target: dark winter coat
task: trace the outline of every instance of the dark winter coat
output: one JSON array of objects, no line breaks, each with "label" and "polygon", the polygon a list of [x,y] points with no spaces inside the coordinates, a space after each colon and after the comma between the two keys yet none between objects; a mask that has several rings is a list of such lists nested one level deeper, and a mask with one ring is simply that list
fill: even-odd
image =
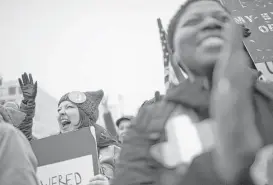
[{"label": "dark winter coat", "polygon": [[[167,170],[165,169],[152,158],[149,151],[150,147],[161,141],[148,139],[151,132],[158,132],[163,133],[164,124],[166,123],[177,106],[181,106],[186,110],[193,111],[197,118],[201,121],[210,117],[209,107],[210,103],[210,92],[203,87],[202,81],[197,80],[193,83],[186,81],[174,89],[168,92],[163,101],[152,106],[143,108],[139,113],[135,120],[129,132],[128,137],[123,144],[123,148],[120,155],[120,162],[117,168],[117,173],[113,182],[112,185],[137,185],[141,184],[150,185],[160,184],[163,182],[161,178]],[[273,118],[273,88],[272,84],[266,84],[262,82],[253,81],[252,96],[253,107],[255,111],[255,120],[256,126],[262,138],[264,145],[273,143],[273,136],[272,138],[273,126],[272,122]],[[217,185],[226,184],[219,177],[214,167],[213,150],[210,150],[195,158],[190,165],[186,173],[178,179],[181,185]],[[249,168],[247,167],[238,178],[237,183],[241,185],[248,185],[253,184],[249,174]],[[253,78],[251,73],[246,75],[242,74],[241,78],[247,78]],[[171,181],[167,181],[167,185],[171,183]],[[171,175],[168,177],[172,178],[175,177]]]}]

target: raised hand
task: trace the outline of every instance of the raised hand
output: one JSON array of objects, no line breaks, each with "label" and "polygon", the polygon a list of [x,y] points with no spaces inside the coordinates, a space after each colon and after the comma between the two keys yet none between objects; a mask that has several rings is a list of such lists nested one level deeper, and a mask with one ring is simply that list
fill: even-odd
[{"label": "raised hand", "polygon": [[105,112],[109,112],[109,109],[108,98],[106,95],[104,99],[101,103]]},{"label": "raised hand", "polygon": [[225,29],[227,30],[226,37],[226,43],[219,58],[219,60],[216,64],[214,71],[213,78],[214,82],[214,86],[220,84],[218,84],[221,79],[226,78],[229,80],[235,79],[237,80],[238,84],[240,79],[236,79],[237,75],[243,71],[248,67],[248,58],[243,48],[243,30],[242,26],[238,25],[234,22],[230,29]]},{"label": "raised hand", "polygon": [[25,74],[22,74],[22,78],[19,78],[18,80],[20,85],[21,91],[22,89],[23,96],[25,100],[35,100],[37,93],[37,80],[34,84],[33,79],[31,74],[27,75],[27,73],[23,73]]},{"label": "raised hand", "polygon": [[217,138],[215,145],[216,170],[224,181],[227,182],[234,183],[239,180],[243,173],[249,173],[245,170],[252,164],[257,151],[262,145],[262,141],[255,124],[255,112],[252,100],[253,99],[252,88],[254,82],[257,78],[250,71],[248,58],[243,48],[243,31],[242,27],[234,23],[230,30],[228,30],[226,42],[221,55],[214,69],[213,78],[213,87],[211,95],[210,114],[214,121],[212,125],[215,138]]}]

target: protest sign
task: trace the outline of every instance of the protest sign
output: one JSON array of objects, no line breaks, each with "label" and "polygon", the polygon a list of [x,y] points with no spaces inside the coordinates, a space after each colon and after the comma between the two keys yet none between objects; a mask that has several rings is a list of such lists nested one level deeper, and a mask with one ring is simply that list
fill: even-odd
[{"label": "protest sign", "polygon": [[249,38],[245,39],[244,42],[254,62],[257,63],[273,61],[273,0],[221,0],[222,4],[230,10],[236,23],[240,24],[244,24],[245,26],[251,30],[251,34]]},{"label": "protest sign", "polygon": [[96,141],[94,136],[91,132],[92,128],[94,133],[94,128],[93,127],[89,128],[84,128],[77,131],[67,133],[32,141],[31,144],[38,161],[38,167],[37,174],[39,181],[40,185],[61,185],[65,184],[74,185],[83,185],[88,184],[91,177],[98,174],[99,172],[98,158]]},{"label": "protest sign", "polygon": [[56,163],[39,167],[37,173],[40,184],[41,185],[60,185],[67,184],[76,185],[87,184],[90,179],[91,175],[89,174],[93,174],[93,164],[92,155],[87,155],[89,156],[85,156]]}]

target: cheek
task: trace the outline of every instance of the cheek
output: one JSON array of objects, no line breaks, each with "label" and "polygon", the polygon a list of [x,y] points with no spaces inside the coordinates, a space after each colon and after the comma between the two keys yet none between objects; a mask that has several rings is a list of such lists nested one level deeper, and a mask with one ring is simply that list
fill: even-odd
[{"label": "cheek", "polygon": [[68,116],[70,121],[71,121],[71,124],[75,126],[78,125],[78,124],[80,120],[80,116],[78,110],[74,109],[76,110],[72,110],[68,112],[67,113]]},{"label": "cheek", "polygon": [[127,131],[129,129],[129,125],[127,125],[124,129],[124,131]]},{"label": "cheek", "polygon": [[56,117],[59,124],[61,124],[60,119],[60,115],[59,115]]},{"label": "cheek", "polygon": [[119,134],[121,134],[125,132],[125,128],[123,128],[119,130]]},{"label": "cheek", "polygon": [[188,28],[184,28],[176,29],[176,31],[174,37],[174,43],[177,43],[175,44],[174,45],[179,47],[186,45],[195,45],[196,41],[197,31],[197,29],[193,27],[186,27]]},{"label": "cheek", "polygon": [[229,33],[232,33],[235,28],[235,27],[239,26],[233,21],[232,21],[228,23],[226,23],[223,27],[223,36],[226,40],[230,40],[230,37],[233,36]]},{"label": "cheek", "polygon": [[175,34],[174,41],[174,49],[176,54],[183,60],[183,59],[185,60],[190,57],[192,57],[194,52],[195,52],[196,46],[196,39],[195,34],[194,34],[192,29],[190,29],[183,31],[179,31]]},{"label": "cheek", "polygon": [[80,121],[80,118],[78,114],[76,116],[75,114],[72,121],[71,119],[71,122],[74,126],[78,126]]}]

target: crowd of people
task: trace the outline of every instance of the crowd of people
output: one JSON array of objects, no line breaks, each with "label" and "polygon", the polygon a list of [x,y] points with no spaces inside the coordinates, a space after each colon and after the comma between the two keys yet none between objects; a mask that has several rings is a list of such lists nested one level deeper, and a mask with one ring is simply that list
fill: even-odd
[{"label": "crowd of people", "polygon": [[[188,0],[178,10],[171,20],[168,29],[168,41],[174,62],[184,67],[183,71],[190,72],[185,80],[167,90],[165,95],[161,95],[157,92],[153,98],[144,102],[140,107],[137,115],[120,117],[114,124],[111,114],[104,101],[106,129],[97,123],[99,115],[99,106],[104,96],[103,90],[88,92],[75,91],[67,93],[60,98],[57,109],[59,126],[61,134],[92,126],[95,128],[100,170],[100,174],[95,176],[91,174],[89,185],[176,185],[218,185],[222,184],[235,185],[267,185],[273,182],[273,175],[270,170],[273,166],[273,136],[273,84],[263,81],[242,41],[251,34],[249,30],[235,23],[229,11],[217,0]],[[24,99],[19,105],[9,101],[0,107],[0,185],[38,185],[37,172],[38,162],[32,150],[30,142],[37,139],[32,134],[33,118],[35,114],[35,100],[37,93],[37,84],[31,74],[24,73],[19,81]],[[204,145],[201,152],[195,155],[192,160],[187,162],[179,160],[173,163],[169,155],[164,155],[167,149],[174,152],[180,148],[172,149],[175,145],[166,131],[166,127],[175,119],[177,123],[182,124],[185,117],[198,128],[202,126],[209,130],[213,139],[210,143]]]}]

